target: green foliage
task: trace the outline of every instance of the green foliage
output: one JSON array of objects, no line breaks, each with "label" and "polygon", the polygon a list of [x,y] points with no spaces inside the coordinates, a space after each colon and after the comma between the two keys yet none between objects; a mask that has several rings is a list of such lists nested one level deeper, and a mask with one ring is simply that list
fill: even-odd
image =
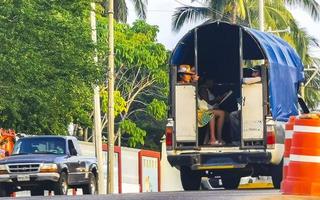
[{"label": "green foliage", "polygon": [[[114,114],[116,118],[120,113],[127,111],[126,110],[126,102],[123,98],[120,93],[120,91],[114,91]],[[108,111],[108,90],[106,90],[105,88],[100,91],[101,100],[101,104],[102,112],[107,113]]]},{"label": "green foliage", "polygon": [[[116,124],[121,124],[128,119],[131,124],[135,124],[135,128],[129,129],[121,129],[122,135],[129,135],[128,145],[133,146],[140,145],[143,140],[140,138],[145,138],[144,131],[150,130],[148,128],[144,130],[140,127],[147,127],[141,119],[149,120],[155,117],[156,120],[152,121],[152,125],[164,130],[164,127],[158,125],[166,114],[166,105],[162,102],[166,101],[169,89],[168,83],[169,81],[167,67],[168,53],[162,44],[157,43],[156,38],[158,31],[158,27],[149,25],[144,21],[138,20],[131,26],[125,24],[115,23],[115,62],[116,74],[115,89],[119,92],[119,96],[115,98],[115,109],[119,106],[117,114],[121,114],[115,120]],[[100,16],[98,25],[99,39],[99,59],[102,66],[108,63],[102,59],[106,57],[106,28],[107,20]],[[107,95],[103,95],[103,112],[107,112]],[[117,98],[123,100],[120,103]]]},{"label": "green foliage", "polygon": [[144,138],[146,135],[146,131],[141,129],[138,127],[137,127],[136,123],[135,123],[130,120],[123,120],[120,125],[120,129],[124,132],[130,135],[129,141],[129,145],[130,147],[134,147],[138,145],[139,144],[144,144]]},{"label": "green foliage", "polygon": [[[91,37],[90,16],[90,1],[84,0],[70,0],[66,1],[58,0],[51,1],[33,0],[6,0],[0,2],[0,39],[1,43],[0,57],[0,86],[2,92],[0,98],[0,127],[7,128],[13,128],[18,132],[22,132],[30,134],[67,134],[67,126],[71,121],[84,129],[92,126],[93,93],[92,84],[105,85],[108,52],[107,45],[107,19],[103,15],[104,10],[103,6],[97,6],[97,19],[98,45],[92,44]],[[145,126],[139,118],[149,119],[154,114],[156,119],[162,119],[166,109],[162,102],[166,100],[168,92],[168,79],[166,62],[168,58],[168,53],[162,44],[157,43],[156,38],[158,27],[149,25],[143,21],[138,21],[131,25],[115,23],[115,66],[116,70],[115,97],[115,112],[117,128],[123,126],[124,135],[130,135],[128,145],[133,146],[143,144],[146,137],[146,130],[140,127],[158,126],[159,122],[153,119],[150,126]],[[100,91],[102,103],[102,112],[108,113],[108,97],[106,87]],[[93,59],[96,47],[98,52],[99,63],[95,64]],[[145,0],[136,1],[145,3]],[[118,2],[124,5],[125,1]]]},{"label": "green foliage", "polygon": [[153,99],[151,103],[147,106],[147,112],[151,115],[157,120],[164,120],[166,117],[167,110],[167,106],[166,106],[165,102],[157,100],[158,99]]},{"label": "green foliage", "polygon": [[2,93],[0,100],[0,127],[13,128],[18,132],[34,134],[67,134],[67,125],[71,122],[77,123],[87,126],[91,126],[90,114],[92,107],[92,100],[91,83],[95,78],[97,70],[93,62],[93,47],[90,34],[89,15],[90,3],[85,0],[56,1],[26,0],[7,0],[0,3],[0,39],[1,43],[0,56],[0,82]]}]

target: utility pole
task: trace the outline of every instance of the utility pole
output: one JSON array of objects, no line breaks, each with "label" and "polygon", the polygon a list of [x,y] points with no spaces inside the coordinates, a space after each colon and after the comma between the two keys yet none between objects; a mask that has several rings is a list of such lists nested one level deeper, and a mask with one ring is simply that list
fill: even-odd
[{"label": "utility pole", "polygon": [[263,32],[264,30],[264,0],[259,0],[259,30]]},{"label": "utility pole", "polygon": [[[103,161],[102,146],[102,142],[101,117],[99,87],[100,86],[96,86],[94,89],[94,133],[95,153],[98,164],[98,193],[101,194],[106,194],[105,186],[104,173]],[[90,22],[91,24],[91,34],[92,40],[95,45],[97,44],[96,20],[96,18],[95,11],[96,13],[95,3],[91,2]],[[97,50],[95,47],[94,61],[97,66],[98,61]]]},{"label": "utility pole", "polygon": [[98,193],[101,194],[106,194],[105,189],[104,170],[103,164],[102,143],[102,138],[101,123],[100,104],[99,86],[96,86],[94,89],[94,121],[95,147],[95,151],[98,164]]},{"label": "utility pole", "polygon": [[114,191],[114,27],[113,23],[114,17],[114,4],[113,0],[109,0],[108,3],[108,12],[109,34],[109,49],[108,64],[109,68],[108,73],[108,184],[107,182],[108,187],[107,188],[108,194],[112,194]]}]

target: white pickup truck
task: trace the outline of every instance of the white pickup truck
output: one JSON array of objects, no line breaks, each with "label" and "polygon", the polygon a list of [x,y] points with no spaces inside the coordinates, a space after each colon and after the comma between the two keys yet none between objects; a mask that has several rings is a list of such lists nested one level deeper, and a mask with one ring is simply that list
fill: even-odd
[{"label": "white pickup truck", "polygon": [[[200,188],[201,177],[209,177],[220,176],[224,187],[228,189],[236,189],[242,176],[272,176],[274,187],[279,189],[282,178],[282,167],[284,148],[284,125],[290,116],[298,114],[298,88],[304,77],[302,63],[296,52],[283,40],[271,34],[262,32],[237,25],[219,21],[209,21],[188,32],[177,45],[172,54],[170,62],[170,108],[166,133],[167,158],[171,165],[180,170],[182,185],[185,190],[196,190]],[[223,138],[226,144],[219,146],[213,146],[206,144],[204,139],[208,134],[208,126],[199,129],[197,122],[198,83],[182,84],[177,81],[177,72],[179,65],[192,65],[200,78],[215,80],[215,91],[219,93],[231,90],[232,94],[219,108],[227,112],[223,130]],[[246,80],[246,68],[254,65],[260,65],[260,76],[258,81]],[[237,130],[231,130],[232,120],[239,120]],[[229,118],[228,113],[236,113],[240,114],[238,119]]]}]

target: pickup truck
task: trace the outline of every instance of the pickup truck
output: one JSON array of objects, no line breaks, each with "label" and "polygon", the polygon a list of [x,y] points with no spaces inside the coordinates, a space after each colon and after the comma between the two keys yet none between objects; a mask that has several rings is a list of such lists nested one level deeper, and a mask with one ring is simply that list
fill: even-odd
[{"label": "pickup truck", "polygon": [[[295,116],[301,113],[307,113],[308,109],[298,95],[299,87],[304,80],[303,66],[300,58],[294,49],[282,39],[274,35],[227,22],[217,21],[208,21],[191,30],[182,38],[173,51],[170,60],[170,91],[168,120],[166,132],[167,157],[170,164],[180,170],[181,182],[184,190],[199,190],[202,177],[214,178],[221,177],[224,189],[237,189],[242,177],[249,176],[271,176],[274,188],[280,188],[282,177],[282,165],[288,161],[284,159],[285,124],[291,116]],[[201,109],[201,100],[200,89],[204,87],[207,93],[206,104],[213,104]],[[228,91],[232,91],[225,101],[219,100],[219,105],[214,104],[215,97],[222,97]],[[216,137],[221,141],[217,144],[212,144],[215,140],[214,134],[219,132]],[[198,81],[193,77],[189,75],[196,74],[200,77]],[[216,114],[217,112],[224,113],[224,115]],[[214,116],[209,112],[213,112]]]},{"label": "pickup truck", "polygon": [[44,195],[44,190],[54,191],[54,195],[66,195],[69,188],[82,188],[84,194],[97,194],[97,184],[98,170],[96,160],[95,158],[85,157],[81,156],[81,153],[77,139],[71,136],[30,136],[21,138],[16,143],[11,156],[7,157],[0,161],[0,197],[5,197],[10,196],[10,194],[17,191],[30,190],[32,196],[40,196]]}]

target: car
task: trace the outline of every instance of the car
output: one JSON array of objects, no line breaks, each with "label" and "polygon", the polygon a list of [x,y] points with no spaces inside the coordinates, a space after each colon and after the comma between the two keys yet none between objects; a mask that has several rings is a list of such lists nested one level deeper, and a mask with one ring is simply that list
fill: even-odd
[{"label": "car", "polygon": [[78,141],[75,137],[69,136],[33,136],[20,138],[15,144],[13,152],[11,156],[7,157],[0,161],[0,197],[8,197],[11,193],[24,190],[31,190],[31,195],[35,196],[44,195],[44,190],[54,191],[54,195],[66,195],[69,188],[82,188],[84,194],[97,194],[97,183],[98,171],[96,158],[92,157],[87,157],[81,156],[81,151],[79,147]]}]

